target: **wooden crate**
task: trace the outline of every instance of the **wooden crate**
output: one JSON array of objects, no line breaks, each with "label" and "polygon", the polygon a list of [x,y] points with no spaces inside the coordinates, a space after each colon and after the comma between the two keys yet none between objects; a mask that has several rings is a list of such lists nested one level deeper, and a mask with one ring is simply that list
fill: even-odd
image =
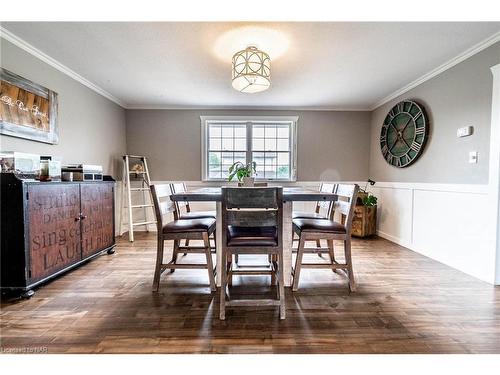
[{"label": "wooden crate", "polygon": [[[376,234],[376,226],[377,210],[377,206],[370,206],[356,205],[354,211],[354,215],[352,225],[352,235],[358,237],[365,237],[370,236]],[[343,225],[345,221],[345,217],[343,214],[342,219]]]}]

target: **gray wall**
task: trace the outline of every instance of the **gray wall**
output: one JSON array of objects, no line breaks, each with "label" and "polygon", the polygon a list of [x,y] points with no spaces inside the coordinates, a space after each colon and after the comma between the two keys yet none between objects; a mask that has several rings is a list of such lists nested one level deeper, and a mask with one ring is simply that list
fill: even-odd
[{"label": "gray wall", "polygon": [[[500,62],[500,43],[497,43],[395,99],[383,105],[372,112],[371,125],[370,176],[376,181],[406,182],[488,184],[489,140],[491,120],[492,78],[490,67]],[[424,104],[430,119],[430,137],[422,155],[414,164],[402,169],[390,166],[383,158],[380,150],[379,139],[381,126],[388,111],[399,101],[408,98]],[[456,138],[456,130],[462,126],[474,125],[474,135],[464,138]],[[468,164],[468,151],[478,151],[478,164]]]},{"label": "gray wall", "polygon": [[56,91],[59,95],[59,115],[58,119],[59,131],[59,144],[51,145],[8,136],[0,135],[0,151],[18,151],[61,156],[63,163],[79,163],[102,164],[106,174],[119,175],[120,156],[126,152],[125,122],[125,110],[119,106],[19,48],[1,38],[1,66],[19,75]]},{"label": "gray wall", "polygon": [[[363,180],[369,176],[380,181],[487,184],[492,80],[489,68],[500,62],[500,42],[371,112],[299,111],[207,110],[125,110],[117,105],[5,40],[1,39],[1,66],[15,73],[48,87],[59,93],[59,123],[60,141],[58,145],[51,145],[0,135],[0,150],[12,150],[61,156],[64,163],[88,162],[103,165],[106,172],[119,177],[120,157],[124,152],[149,155],[153,180],[201,180],[200,129],[200,115],[298,115],[298,181],[331,180]],[[388,165],[381,156],[379,142],[380,127],[387,111],[396,103],[405,98],[417,100],[425,105],[431,121],[431,134],[424,153],[416,163],[405,169],[398,169]],[[472,124],[476,128],[472,137],[456,139],[456,128]],[[468,151],[479,151],[479,164],[468,164]]]},{"label": "gray wall", "polygon": [[298,158],[297,177],[298,181],[337,180],[364,180],[368,177],[370,122],[370,112],[300,111],[209,110],[128,110],[126,115],[127,129],[127,151],[132,154],[148,156],[152,180],[176,180],[195,181],[201,179],[201,135],[200,116],[204,115],[267,116],[265,115],[299,116],[297,131],[298,135],[297,154]]}]

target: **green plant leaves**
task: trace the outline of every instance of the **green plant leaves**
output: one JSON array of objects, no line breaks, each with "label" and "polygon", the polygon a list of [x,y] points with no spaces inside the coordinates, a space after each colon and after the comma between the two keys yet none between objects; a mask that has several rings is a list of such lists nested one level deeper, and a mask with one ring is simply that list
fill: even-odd
[{"label": "green plant leaves", "polygon": [[233,180],[235,176],[240,182],[242,181],[243,177],[250,177],[255,174],[256,174],[256,161],[252,162],[245,165],[241,162],[239,161],[231,165],[228,171],[229,172],[228,181],[232,181]]},{"label": "green plant leaves", "polygon": [[373,206],[377,205],[377,197],[371,194],[368,194],[368,196],[363,197],[363,205],[368,206]]}]

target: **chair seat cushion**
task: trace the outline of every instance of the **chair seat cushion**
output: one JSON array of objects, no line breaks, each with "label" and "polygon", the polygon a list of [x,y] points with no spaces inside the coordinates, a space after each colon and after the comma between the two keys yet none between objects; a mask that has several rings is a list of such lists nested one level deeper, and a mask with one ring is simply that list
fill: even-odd
[{"label": "chair seat cushion", "polygon": [[300,212],[294,211],[293,214],[293,219],[299,218],[316,219],[327,219],[327,217],[321,214],[313,212]]},{"label": "chair seat cushion", "polygon": [[214,211],[195,211],[191,212],[186,212],[181,215],[180,219],[183,220],[188,219],[207,218],[216,218],[216,212]]},{"label": "chair seat cushion", "polygon": [[300,231],[323,232],[344,234],[346,231],[345,227],[341,224],[332,220],[322,219],[293,219],[293,223],[294,229]]},{"label": "chair seat cushion", "polygon": [[270,246],[277,246],[278,242],[277,233],[277,228],[273,226],[257,227],[228,226],[228,246],[240,246],[244,247],[249,246],[261,246],[265,247]]},{"label": "chair seat cushion", "polygon": [[207,231],[210,233],[215,230],[216,222],[215,218],[200,218],[196,219],[192,219],[176,220],[169,223],[163,226],[163,233],[170,233],[193,232],[203,232]]}]

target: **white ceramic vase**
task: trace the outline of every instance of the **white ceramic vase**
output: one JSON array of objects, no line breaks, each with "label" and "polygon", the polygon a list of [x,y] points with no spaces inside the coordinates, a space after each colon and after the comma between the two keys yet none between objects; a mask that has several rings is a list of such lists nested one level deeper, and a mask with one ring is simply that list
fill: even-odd
[{"label": "white ceramic vase", "polygon": [[255,182],[255,178],[253,177],[243,177],[243,186],[246,187],[253,187]]}]

